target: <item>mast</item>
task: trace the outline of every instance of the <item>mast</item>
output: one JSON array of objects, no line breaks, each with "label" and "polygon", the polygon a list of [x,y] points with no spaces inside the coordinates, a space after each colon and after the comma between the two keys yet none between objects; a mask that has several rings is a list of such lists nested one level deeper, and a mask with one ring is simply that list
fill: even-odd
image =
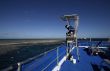
[{"label": "mast", "polygon": [[[67,22],[65,28],[67,29],[66,36],[67,52],[67,56],[68,55],[70,54],[71,46],[70,48],[71,43],[75,48],[76,46],[78,59],[79,62],[79,55],[78,42],[77,37],[78,39],[77,35],[78,29],[79,20],[79,16],[77,14],[73,14],[71,15],[65,15],[62,17],[61,17],[63,21],[66,21]],[[72,21],[72,25],[71,23]]]}]

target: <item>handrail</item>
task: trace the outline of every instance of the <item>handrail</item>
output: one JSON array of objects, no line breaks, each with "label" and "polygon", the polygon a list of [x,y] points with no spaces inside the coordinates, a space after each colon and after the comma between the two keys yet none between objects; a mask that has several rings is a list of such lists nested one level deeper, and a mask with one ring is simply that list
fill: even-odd
[{"label": "handrail", "polygon": [[[61,45],[58,46],[57,47],[50,50],[46,51],[38,55],[21,62],[18,62],[18,64],[20,64],[18,65],[18,70],[17,71],[21,71],[21,65],[31,61],[37,58],[40,56],[44,55],[43,55],[48,53],[58,48],[58,47],[60,47]],[[20,66],[19,65],[20,65]]]},{"label": "handrail", "polygon": [[[40,71],[43,71],[49,67],[53,62],[57,60],[57,57],[52,61],[43,69]],[[62,56],[64,53],[64,52],[58,56],[58,58]],[[58,48],[57,47],[57,49],[58,49]]]},{"label": "handrail", "polygon": [[52,51],[53,50],[54,50],[58,47],[54,48],[50,50],[44,52],[38,55],[28,59],[19,63],[24,64],[26,63],[39,57],[40,56],[41,56]]},{"label": "handrail", "polygon": [[[18,67],[17,71],[21,71],[21,67],[22,65],[31,61],[39,57],[52,51],[60,47],[62,44],[60,44],[60,45],[54,48],[44,52],[31,58],[28,58],[28,59],[17,63],[17,67]],[[13,65],[10,66],[6,68],[1,70],[1,71],[5,71],[8,70],[6,71],[13,70]]]}]

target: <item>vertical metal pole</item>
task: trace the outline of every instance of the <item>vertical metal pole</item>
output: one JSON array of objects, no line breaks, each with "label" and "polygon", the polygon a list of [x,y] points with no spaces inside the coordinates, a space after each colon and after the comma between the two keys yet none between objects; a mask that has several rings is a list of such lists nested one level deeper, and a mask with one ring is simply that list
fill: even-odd
[{"label": "vertical metal pole", "polygon": [[91,36],[90,38],[90,43],[91,41]]},{"label": "vertical metal pole", "polygon": [[77,50],[78,62],[79,60],[79,51],[78,47],[77,34],[77,30],[79,18],[80,17],[76,16],[75,23],[75,35],[76,39],[75,37],[76,41],[76,46]]},{"label": "vertical metal pole", "polygon": [[91,43],[92,39],[91,41],[91,36],[90,39],[89,46],[91,47],[92,46]]},{"label": "vertical metal pole", "polygon": [[70,23],[68,19],[69,18],[66,18],[68,26],[69,24],[70,26]]},{"label": "vertical metal pole", "polygon": [[18,68],[17,71],[21,71],[21,63],[16,63],[18,64]]},{"label": "vertical metal pole", "polygon": [[59,53],[58,48],[57,46],[57,48],[57,66],[58,64],[59,58],[58,54],[59,56],[58,51]]},{"label": "vertical metal pole", "polygon": [[68,42],[66,41],[67,46],[66,44],[67,47],[66,48],[66,53],[68,56]]}]

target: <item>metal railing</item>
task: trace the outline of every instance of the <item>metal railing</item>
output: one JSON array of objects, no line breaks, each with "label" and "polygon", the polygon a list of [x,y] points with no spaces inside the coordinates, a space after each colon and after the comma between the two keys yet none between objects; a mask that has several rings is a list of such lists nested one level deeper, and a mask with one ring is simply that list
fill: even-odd
[{"label": "metal railing", "polygon": [[[44,71],[54,62],[57,61],[57,66],[60,60],[60,57],[63,56],[65,56],[63,55],[67,53],[66,52],[62,52],[60,55],[58,51],[60,50],[59,49],[57,46],[57,57],[52,61],[43,69],[41,70]],[[65,51],[66,51],[66,50],[65,49]],[[56,65],[55,64],[55,66],[56,66]]]},{"label": "metal railing", "polygon": [[[47,65],[43,65],[46,66],[41,69],[40,70],[40,71],[44,71],[48,68],[55,62],[56,63],[55,67],[57,65],[60,59],[59,58],[65,53],[66,55],[66,50],[65,48],[65,52],[61,53],[63,52],[59,53],[59,52],[62,47],[62,45],[59,46],[55,48],[45,52],[36,57],[30,59],[24,62],[20,62],[22,63],[18,65],[22,65],[17,68],[19,69],[17,70],[20,71],[22,70],[20,69],[19,68],[21,68],[21,66],[26,63],[35,59],[36,61],[37,57],[42,56],[45,56],[47,54],[52,54],[53,51],[55,52],[56,56],[55,58],[50,61]],[[39,58],[38,62],[40,60]],[[51,56],[54,57],[52,55]],[[48,57],[47,55],[46,57]],[[43,57],[41,57],[41,58],[42,58]],[[51,58],[52,57],[50,57],[50,58]],[[36,67],[37,69],[37,66]]]},{"label": "metal railing", "polygon": [[[57,56],[43,68],[41,69],[41,71],[44,71],[55,62],[56,64],[55,67],[58,63],[60,59],[59,58],[66,53],[66,49],[65,52],[64,52],[63,53],[61,52],[61,54],[59,52],[60,51],[59,49],[62,48],[63,44],[61,44],[60,46],[57,47],[50,50],[49,50],[38,55],[21,62],[19,62],[16,64],[16,66],[14,67],[14,66],[11,66],[4,69],[0,71],[10,71],[10,70],[14,70],[14,71],[22,71],[22,67],[24,65],[32,62],[32,61],[36,60],[36,61],[39,60],[39,58],[41,58],[47,54],[49,54],[52,53],[52,51],[55,51]],[[15,68],[15,67],[17,67]]]}]

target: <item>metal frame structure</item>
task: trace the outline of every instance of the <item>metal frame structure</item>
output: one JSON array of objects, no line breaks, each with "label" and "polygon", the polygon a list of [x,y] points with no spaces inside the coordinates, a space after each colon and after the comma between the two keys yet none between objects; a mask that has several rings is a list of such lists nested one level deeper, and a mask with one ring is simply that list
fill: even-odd
[{"label": "metal frame structure", "polygon": [[[77,14],[72,14],[72,15],[64,15],[63,17],[61,17],[63,21],[66,21],[67,23],[66,23],[66,26],[71,26],[70,22],[73,21],[73,26],[72,27],[73,27],[73,30],[67,28],[68,31],[67,31],[67,33],[70,33],[70,35],[68,35],[66,34],[66,43],[67,43],[67,55],[71,53],[69,52],[71,49],[70,49],[70,45],[69,44],[72,44],[75,47],[77,48],[77,56],[78,56],[78,61],[79,61],[79,49],[78,49],[78,42],[77,39],[78,37],[77,37],[77,32],[78,32],[79,16]],[[69,32],[71,30],[71,32]],[[71,32],[73,32],[71,33]]]}]

